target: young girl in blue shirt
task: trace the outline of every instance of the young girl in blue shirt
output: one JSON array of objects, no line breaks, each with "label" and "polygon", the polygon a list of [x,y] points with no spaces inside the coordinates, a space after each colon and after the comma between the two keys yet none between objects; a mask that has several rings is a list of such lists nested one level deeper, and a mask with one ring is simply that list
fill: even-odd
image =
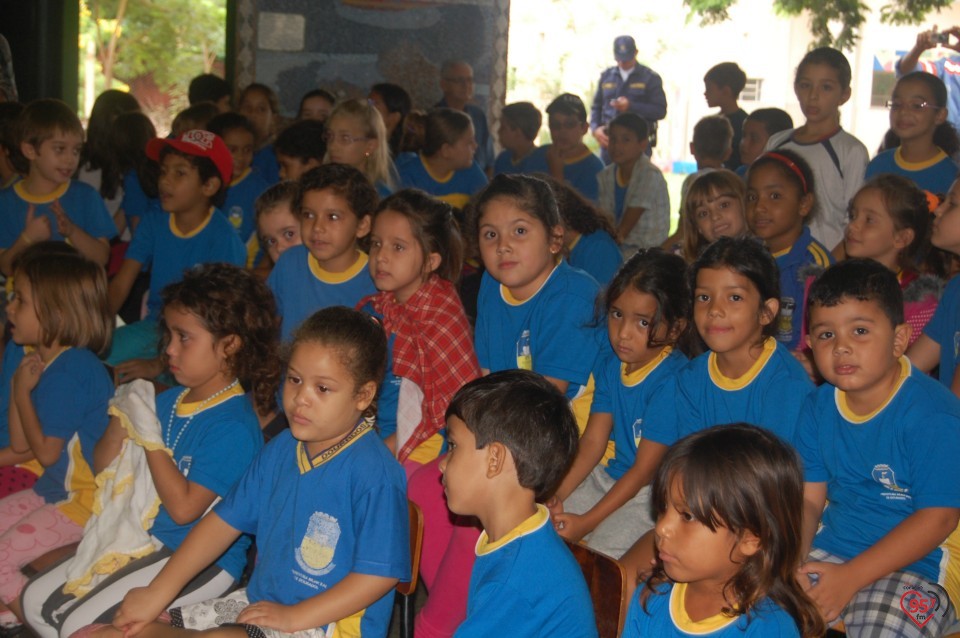
[{"label": "young girl in blue shirt", "polygon": [[327,150],[325,162],[346,164],[360,170],[376,189],[380,197],[388,197],[397,186],[396,170],[392,161],[385,126],[379,111],[368,102],[354,99],[342,102],[335,107],[326,122],[326,130],[324,134]]},{"label": "young girl in blue shirt", "polygon": [[107,426],[107,403],[113,392],[112,380],[96,355],[107,347],[112,327],[107,306],[105,273],[102,267],[76,254],[36,253],[20,261],[15,269],[14,295],[7,308],[13,343],[30,348],[12,377],[9,426],[11,452],[38,460],[45,470],[33,487],[0,499],[0,626],[19,625],[19,594],[27,579],[19,569],[49,551],[78,541],[92,510],[94,446]]},{"label": "young girl in blue shirt", "polygon": [[[110,622],[126,590],[147,584],[216,500],[225,496],[242,475],[264,443],[255,410],[268,414],[275,406],[275,391],[279,381],[278,333],[272,296],[264,284],[249,272],[228,264],[206,264],[187,271],[182,280],[165,288],[160,326],[162,353],[179,385],[158,395],[154,404],[165,448],[145,451],[150,474],[160,499],[160,508],[149,529],[157,551],[129,562],[90,589],[80,586],[81,577],[68,581],[69,562],[61,563],[33,579],[24,593],[24,608],[32,629],[45,638],[68,635],[89,624]],[[244,536],[227,545],[215,563],[177,592],[178,605],[217,597],[233,588],[243,572],[250,539]],[[116,456],[129,433],[119,419],[114,417],[96,449],[99,471]],[[88,575],[103,574],[111,565],[93,565]]]},{"label": "young girl in blue shirt", "polygon": [[817,609],[798,582],[796,568],[802,552],[798,533],[803,505],[803,483],[796,452],[776,436],[757,427],[740,423],[713,427],[684,438],[668,450],[654,477],[652,493],[657,553],[653,573],[631,600],[622,636],[630,638],[645,636],[683,637],[693,635],[720,638],[741,636],[820,637],[826,629]]},{"label": "young girl in blue shirt", "polygon": [[[677,438],[675,421],[676,375],[688,360],[680,348],[686,348],[690,297],[683,259],[656,249],[640,250],[618,272],[602,296],[610,347],[602,349],[593,373],[597,383],[590,415],[576,458],[551,503],[554,524],[560,535],[572,543],[583,541],[592,548],[614,557],[620,557],[638,537],[653,527],[649,512],[649,482],[664,452]],[[612,444],[614,455],[605,454]]]}]

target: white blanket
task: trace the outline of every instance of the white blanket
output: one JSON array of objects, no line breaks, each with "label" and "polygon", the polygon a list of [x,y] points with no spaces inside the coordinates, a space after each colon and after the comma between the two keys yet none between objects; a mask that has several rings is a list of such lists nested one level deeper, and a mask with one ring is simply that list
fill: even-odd
[{"label": "white blanket", "polygon": [[97,490],[94,497],[93,514],[87,523],[76,555],[67,566],[67,580],[63,592],[81,598],[104,579],[133,560],[154,553],[161,545],[148,534],[161,504],[147,463],[145,450],[166,450],[162,437],[162,428],[155,411],[155,394],[153,384],[141,379],[120,386],[110,401],[109,413],[119,418],[128,434],[118,455],[111,464],[96,476]]}]

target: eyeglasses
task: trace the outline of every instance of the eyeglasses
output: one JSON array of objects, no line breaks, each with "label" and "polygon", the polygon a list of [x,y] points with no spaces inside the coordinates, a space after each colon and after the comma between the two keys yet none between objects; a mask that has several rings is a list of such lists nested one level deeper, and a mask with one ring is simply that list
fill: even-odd
[{"label": "eyeglasses", "polygon": [[925,101],[902,102],[896,101],[886,101],[886,107],[891,111],[897,111],[905,109],[914,112],[919,112],[929,108],[936,110],[943,108],[945,108]]},{"label": "eyeglasses", "polygon": [[327,130],[323,135],[325,143],[329,144],[335,141],[343,145],[347,145],[367,140],[369,138],[363,137],[355,137],[345,132],[337,134]]}]

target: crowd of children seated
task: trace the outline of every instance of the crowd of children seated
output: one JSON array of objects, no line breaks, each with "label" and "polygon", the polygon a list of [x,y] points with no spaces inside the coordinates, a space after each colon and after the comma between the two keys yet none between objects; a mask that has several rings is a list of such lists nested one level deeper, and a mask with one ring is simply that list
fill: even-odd
[{"label": "crowd of children seated", "polygon": [[[201,75],[190,85],[190,102],[163,139],[131,94],[108,90],[97,99],[86,130],[71,108],[56,99],[0,104],[0,268],[8,290],[0,372],[0,638],[30,631],[42,638],[176,636],[187,630],[250,638],[387,636],[395,585],[411,580],[408,501],[419,507],[424,525],[419,570],[427,595],[415,622],[417,637],[598,635],[590,591],[566,543],[579,543],[621,561],[628,575],[629,608],[622,636],[821,636],[832,626],[855,636],[960,636],[960,397],[960,179],[960,138],[947,118],[947,91],[938,77],[918,71],[899,78],[889,99],[890,129],[876,157],[840,125],[840,109],[851,96],[851,66],[839,50],[818,47],[799,60],[793,86],[805,120],[798,126],[779,108],[744,111],[737,102],[747,77],[734,61],[715,65],[704,73],[705,101],[720,111],[695,123],[690,147],[698,166],[671,204],[664,176],[648,154],[649,122],[627,111],[608,123],[609,166],[585,144],[587,112],[581,97],[564,92],[544,108],[551,143],[537,146],[544,114],[529,101],[505,105],[497,133],[501,154],[479,163],[476,115],[447,105],[419,112],[401,85],[376,83],[366,99],[343,99],[321,88],[304,94],[294,121],[284,120],[274,88],[254,83],[236,93],[217,76]],[[670,236],[670,206],[681,221]]]}]

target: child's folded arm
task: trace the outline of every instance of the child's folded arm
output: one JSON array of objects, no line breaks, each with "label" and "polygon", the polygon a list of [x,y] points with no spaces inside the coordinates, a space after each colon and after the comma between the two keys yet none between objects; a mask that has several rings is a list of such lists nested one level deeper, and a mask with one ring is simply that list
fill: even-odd
[{"label": "child's folded arm", "polygon": [[340,581],[325,591],[293,605],[289,606],[263,601],[249,605],[238,615],[237,622],[275,629],[288,633],[321,627],[348,617],[372,605],[397,585],[397,578],[351,572]]},{"label": "child's folded arm", "polygon": [[193,481],[188,480],[180,471],[174,461],[165,450],[146,451],[147,462],[159,496],[170,517],[175,523],[182,525],[193,522],[204,513],[217,496],[215,492]]},{"label": "child's folded arm", "polygon": [[224,553],[241,533],[228,524],[215,513],[211,512],[197,523],[155,578],[147,587],[133,589],[125,597],[113,620],[113,627],[123,632],[126,638],[134,636],[163,612],[187,583]]}]

